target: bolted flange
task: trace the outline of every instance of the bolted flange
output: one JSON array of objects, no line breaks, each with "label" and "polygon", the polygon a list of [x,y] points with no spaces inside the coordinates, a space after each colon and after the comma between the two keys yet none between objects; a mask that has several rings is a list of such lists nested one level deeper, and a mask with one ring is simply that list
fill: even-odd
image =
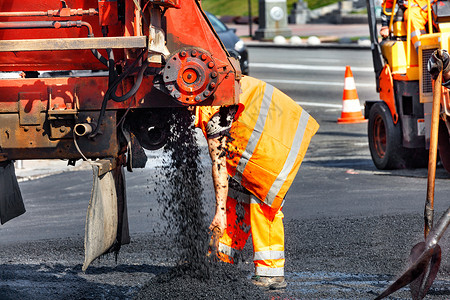
[{"label": "bolted flange", "polygon": [[207,51],[200,48],[184,48],[172,54],[169,58],[163,71],[163,80],[168,93],[175,99],[184,105],[194,105],[199,103],[212,96],[217,88],[218,84],[218,72],[216,64],[211,56]]}]

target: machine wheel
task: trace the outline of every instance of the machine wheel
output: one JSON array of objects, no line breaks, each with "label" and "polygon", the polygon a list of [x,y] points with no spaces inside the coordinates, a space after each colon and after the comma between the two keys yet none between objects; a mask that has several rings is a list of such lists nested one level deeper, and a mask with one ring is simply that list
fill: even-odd
[{"label": "machine wheel", "polygon": [[402,145],[402,139],[401,128],[399,124],[395,125],[393,122],[389,109],[384,102],[373,104],[373,106],[370,110],[369,116],[368,131],[369,146],[373,162],[378,169],[394,169],[405,168],[407,167],[405,159],[406,150]]},{"label": "machine wheel", "polygon": [[450,145],[449,134],[446,125],[444,121],[440,121],[439,123],[438,140],[438,144],[439,156],[442,164],[446,171],[450,173]]}]

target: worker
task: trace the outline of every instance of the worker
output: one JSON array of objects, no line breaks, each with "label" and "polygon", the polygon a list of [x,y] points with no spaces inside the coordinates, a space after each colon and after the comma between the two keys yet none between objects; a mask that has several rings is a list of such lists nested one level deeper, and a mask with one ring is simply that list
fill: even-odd
[{"label": "worker", "polygon": [[254,284],[267,289],[279,289],[287,287],[284,275],[284,233],[282,208],[285,196],[297,173],[312,137],[318,129],[319,125],[311,116],[290,98],[269,84],[251,77],[245,76],[241,79],[241,92],[238,106],[218,107],[200,106],[196,107],[195,126],[201,128],[206,138],[212,163],[212,174],[217,208],[209,230],[220,230],[217,256],[220,260],[230,263],[237,263],[242,250],[251,232],[253,244],[255,273],[251,280]]},{"label": "worker", "polygon": [[[405,24],[407,24],[409,17],[411,20],[411,41],[417,51],[421,44],[420,40],[420,36],[426,32],[426,26],[425,26],[428,21],[428,0],[411,0],[410,10],[408,14],[408,4],[407,0],[399,0],[398,2],[399,6],[406,10],[403,12]],[[384,10],[382,10],[381,18],[382,26],[380,30],[380,34],[383,38],[387,38],[389,35],[388,21],[388,17],[384,14]],[[384,0],[382,7],[385,7],[387,11],[393,11],[393,0]],[[435,3],[438,0],[430,0],[431,5]]]},{"label": "worker", "polygon": [[384,11],[385,10],[388,12],[392,12],[393,0],[385,0],[382,5],[381,16],[380,14],[381,22],[380,34],[383,39],[390,37],[389,36],[389,25],[390,17],[387,16]]},{"label": "worker", "polygon": [[436,79],[441,70],[443,74],[442,82],[442,86],[450,88],[450,56],[448,52],[444,49],[439,49],[434,51],[430,57],[427,64],[428,70],[431,75],[433,79]]}]

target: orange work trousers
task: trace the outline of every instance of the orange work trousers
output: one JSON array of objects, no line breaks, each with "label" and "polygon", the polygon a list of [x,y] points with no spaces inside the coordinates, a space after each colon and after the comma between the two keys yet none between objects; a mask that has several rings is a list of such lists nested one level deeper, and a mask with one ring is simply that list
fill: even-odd
[{"label": "orange work trousers", "polygon": [[[424,10],[418,6],[411,6],[409,15],[411,19],[411,41],[415,48],[417,52],[420,45],[421,45],[420,38],[421,35],[426,33],[426,29],[425,27],[428,20],[428,15],[426,10]],[[407,24],[408,16],[408,10],[404,11],[405,24]]]},{"label": "orange work trousers", "polygon": [[245,245],[251,232],[252,236],[253,248],[254,255],[255,275],[266,276],[284,276],[284,265],[285,261],[284,252],[284,228],[282,220],[284,216],[281,209],[274,210],[269,206],[265,204],[254,196],[235,191],[230,189],[227,200],[227,227],[223,236],[219,239],[218,256],[222,261],[230,263],[237,263],[241,252]]}]

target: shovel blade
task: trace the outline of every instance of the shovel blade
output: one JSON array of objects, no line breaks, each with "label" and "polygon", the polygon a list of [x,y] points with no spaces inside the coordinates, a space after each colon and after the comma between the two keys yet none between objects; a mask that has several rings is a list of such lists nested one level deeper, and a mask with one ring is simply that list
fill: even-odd
[{"label": "shovel blade", "polygon": [[[418,278],[411,282],[410,287],[412,298],[414,300],[420,300],[424,298],[436,277],[440,266],[441,258],[441,249],[438,244],[434,249],[433,253],[429,262],[422,273]],[[420,254],[424,252],[426,245],[424,241],[415,245],[411,251],[410,261],[411,263],[415,261],[419,258]]]},{"label": "shovel blade", "polygon": [[418,257],[402,275],[393,283],[381,294],[375,299],[382,299],[388,296],[403,287],[409,284],[421,276],[423,272],[425,272],[427,266],[430,262],[430,260],[433,255],[436,246],[431,248],[427,249],[421,253]]},{"label": "shovel blade", "polygon": [[118,215],[117,198],[115,182],[111,171],[99,176],[99,166],[92,165],[94,177],[92,191],[86,218],[85,233],[85,260],[82,269],[84,272],[91,262],[109,250],[116,240],[118,224]]}]

